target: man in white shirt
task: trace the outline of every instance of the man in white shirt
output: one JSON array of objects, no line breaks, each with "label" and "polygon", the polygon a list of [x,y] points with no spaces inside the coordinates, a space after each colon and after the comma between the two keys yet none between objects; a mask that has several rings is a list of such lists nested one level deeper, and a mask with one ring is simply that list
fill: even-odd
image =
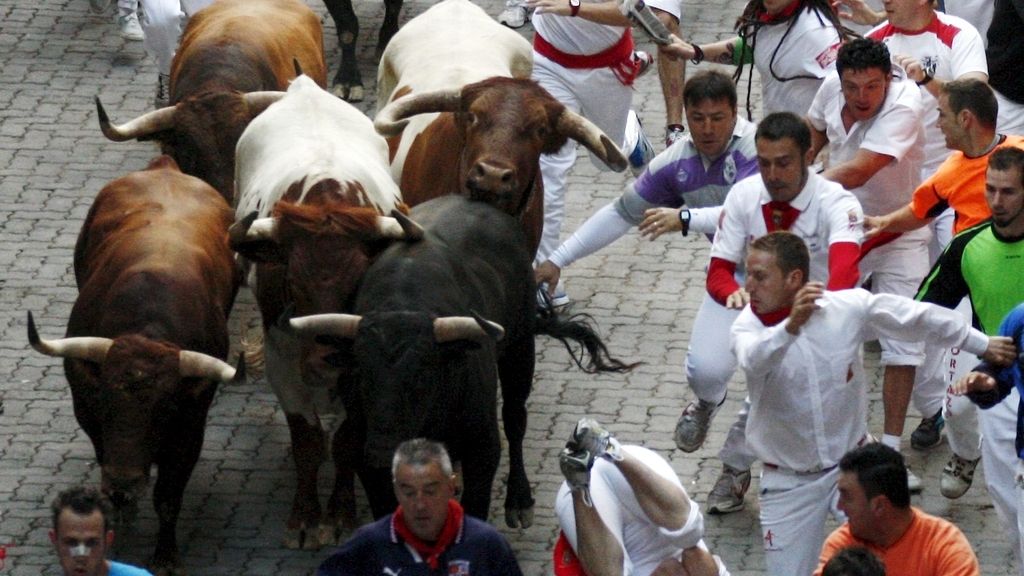
[{"label": "man in white shirt", "polygon": [[[847,43],[840,49],[836,64],[837,72],[827,77],[808,112],[815,152],[830,144],[829,164],[822,176],[841,184],[858,198],[867,217],[885,215],[907,205],[920,182],[924,145],[920,89],[903,77],[902,69],[893,69],[889,52],[884,44],[870,39],[859,39]],[[928,229],[923,228],[905,233],[878,235],[865,242],[859,266],[862,277],[871,279],[872,292],[912,297],[928,270]],[[894,374],[906,375],[908,382],[887,381],[883,388],[885,411],[885,432],[882,441],[898,451],[910,391],[913,387],[913,369],[923,362],[923,345],[884,338],[882,342],[882,365],[904,368]],[[912,477],[911,491],[920,491],[920,480]],[[932,412],[941,410],[941,402]]]},{"label": "man in white shirt", "polygon": [[750,303],[732,325],[732,350],[746,375],[751,404],[747,425],[747,445],[764,464],[760,487],[760,519],[769,574],[780,576],[813,573],[824,538],[827,513],[844,520],[837,506],[838,462],[847,451],[867,441],[866,411],[867,401],[861,349],[862,342],[880,337],[912,339],[927,338],[963,348],[1005,365],[1016,356],[1011,339],[986,336],[956,312],[891,294],[871,294],[861,288],[827,293],[822,282],[808,282],[810,259],[806,244],[796,235],[778,231],[752,241],[747,258],[746,288]]},{"label": "man in white shirt", "polygon": [[[687,359],[687,381],[696,399],[685,407],[677,423],[674,439],[681,450],[692,453],[703,444],[711,421],[724,401],[728,382],[736,369],[735,358],[721,352],[728,348],[728,328],[750,298],[737,279],[737,269],[741,267],[749,241],[774,230],[789,230],[806,240],[812,253],[811,278],[828,283],[831,289],[851,288],[857,284],[863,213],[854,196],[837,185],[809,171],[811,138],[807,124],[795,114],[783,112],[768,115],[759,125],[755,134],[755,147],[760,173],[745,179],[733,186],[726,198],[712,247],[704,298],[694,321]],[[707,511],[713,514],[734,512],[744,507],[744,495],[750,483],[750,466],[755,459],[745,446],[745,409],[731,429],[719,456],[723,463],[722,473],[708,498]]]}]

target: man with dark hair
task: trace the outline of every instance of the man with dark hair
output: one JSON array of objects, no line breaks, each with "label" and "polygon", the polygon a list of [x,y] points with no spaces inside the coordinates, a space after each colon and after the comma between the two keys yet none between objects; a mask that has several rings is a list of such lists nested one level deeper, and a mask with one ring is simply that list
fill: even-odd
[{"label": "man with dark hair", "polygon": [[522,576],[518,564],[506,540],[489,524],[463,514],[462,506],[454,499],[455,481],[449,455],[441,444],[422,438],[404,441],[396,450],[392,466],[394,489],[399,505],[394,513],[362,527],[334,554],[320,565],[318,576],[393,574],[455,574]]},{"label": "man with dark hair", "polygon": [[[997,104],[993,91],[983,82],[975,79],[963,79],[942,84],[939,94],[939,124],[948,147],[954,150],[936,172],[916,189],[910,203],[888,214],[865,219],[866,236],[870,238],[882,233],[898,233],[923,227],[950,207],[954,212],[953,229],[938,228],[936,232],[959,233],[990,218],[991,213],[985,198],[985,177],[990,155],[1001,145],[1024,148],[1024,137],[1000,135],[996,130]],[[930,418],[937,414],[936,426],[927,428],[930,438],[916,430],[911,439],[914,446],[928,447],[939,440],[939,433],[944,424],[953,454],[944,469],[940,484],[942,494],[950,498],[958,498],[968,490],[981,455],[975,410],[967,400],[946,398],[945,389],[977,362],[958,350],[943,350],[927,345],[925,362],[917,372],[913,387],[913,401],[920,413]],[[969,302],[957,307],[968,317],[972,316]],[[938,246],[943,249],[952,238],[938,238]],[[911,395],[905,392],[901,396],[909,402]],[[905,416],[905,405],[898,411]]]},{"label": "man with dark hair", "polygon": [[49,531],[49,538],[56,551],[64,576],[145,576],[151,573],[136,567],[106,559],[106,554],[113,544],[114,532],[109,525],[109,517],[112,511],[112,506],[99,490],[91,487],[74,487],[60,493],[51,504],[53,528]]},{"label": "man with dark hair", "polygon": [[847,452],[839,462],[839,507],[847,517],[847,522],[830,535],[822,548],[816,576],[828,574],[823,568],[837,552],[850,546],[863,546],[881,558],[889,574],[912,576],[980,576],[978,561],[967,539],[955,525],[945,519],[929,515],[911,506],[904,461],[900,453],[880,443],[870,443]]},{"label": "man with dark hair", "polygon": [[[940,257],[919,290],[917,299],[950,308],[956,307],[963,298],[969,297],[977,327],[988,334],[996,334],[1001,321],[1017,305],[1024,300],[1024,284],[1020,280],[1024,275],[1024,149],[1002,146],[990,155],[984,196],[993,216],[990,220],[964,231],[955,237]],[[1014,441],[1020,396],[1013,389],[1005,400],[990,408],[978,412],[980,430],[985,440],[982,444],[982,462],[988,493],[1011,543],[1020,543],[1022,536],[1015,484],[1016,455]],[[1015,555],[1019,554],[1019,546],[1014,546]],[[1018,556],[1018,566],[1024,566]]]},{"label": "man with dark hair", "polygon": [[885,566],[880,559],[864,547],[852,546],[841,550],[832,557],[825,565],[820,576],[885,576],[886,572]]},{"label": "man with dark hair", "polygon": [[[892,294],[872,294],[860,288],[827,293],[822,282],[807,282],[808,250],[800,238],[787,232],[776,232],[752,241],[746,260],[746,287],[750,302],[732,325],[732,349],[746,376],[751,405],[746,427],[747,446],[764,465],[760,485],[760,518],[768,572],[776,576],[812,573],[825,538],[825,523],[829,513],[842,518],[842,509],[836,507],[840,477],[837,466],[846,451],[869,442],[867,431],[867,391],[861,349],[863,342],[881,337],[915,340],[927,338],[949,345],[957,345],[1001,362],[1013,356],[1013,346],[1007,339],[984,336],[957,313]],[[899,489],[909,502],[905,470],[899,468]]]},{"label": "man with dark hair", "polygon": [[726,74],[715,71],[705,71],[692,76],[686,84],[684,94],[690,134],[655,157],[637,180],[629,184],[621,197],[599,210],[582,225],[542,263],[536,268],[537,283],[546,283],[553,297],[563,268],[607,246],[625,234],[632,226],[638,226],[641,235],[652,240],[668,232],[681,232],[685,236],[692,231],[711,236],[716,228],[722,204],[729,189],[734,183],[757,172],[754,145],[754,125],[737,116],[737,98],[735,86]]},{"label": "man with dark hair", "polygon": [[[887,214],[906,205],[920,182],[924,148],[921,95],[918,87],[904,78],[902,70],[892,68],[888,49],[876,40],[856,39],[840,47],[836,73],[826,78],[807,115],[813,129],[814,153],[830,143],[828,166],[822,176],[841,184],[858,198],[867,217]],[[929,231],[923,229],[899,235],[888,234],[865,241],[859,266],[864,279],[871,278],[871,291],[911,297],[927,272]],[[899,450],[906,406],[913,383],[913,368],[923,361],[923,346],[886,338],[881,341],[883,366],[894,367],[885,373],[903,377],[898,381],[886,380],[882,387],[885,413],[883,442]],[[920,480],[910,474],[913,491],[921,490]],[[903,415],[897,412],[899,406],[903,406]]]},{"label": "man with dark hair", "polygon": [[[766,116],[755,132],[755,147],[760,173],[738,182],[728,193],[712,246],[704,299],[694,320],[686,363],[687,381],[696,398],[683,409],[674,433],[675,444],[683,451],[694,452],[702,446],[713,418],[725,400],[728,382],[737,368],[735,358],[721,352],[728,348],[729,326],[750,299],[736,277],[737,269],[744,259],[749,240],[776,230],[790,230],[807,241],[812,251],[810,278],[825,282],[833,289],[849,288],[856,284],[858,276],[856,261],[861,237],[862,212],[856,199],[837,184],[829,182],[808,170],[810,139],[809,129],[801,118],[791,113],[777,113]],[[750,467],[755,459],[749,452],[744,435],[746,412],[745,407],[730,430],[719,457],[723,464],[722,472],[707,500],[707,511],[711,514],[724,514],[742,509],[750,480]]]}]

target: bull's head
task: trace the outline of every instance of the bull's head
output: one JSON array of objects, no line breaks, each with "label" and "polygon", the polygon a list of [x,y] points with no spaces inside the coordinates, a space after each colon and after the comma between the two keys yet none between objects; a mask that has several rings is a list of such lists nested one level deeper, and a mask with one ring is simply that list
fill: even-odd
[{"label": "bull's head", "polygon": [[[503,327],[478,316],[432,318],[421,312],[386,312],[366,316],[331,314],[293,318],[290,324],[299,333],[311,336],[325,336],[351,340],[360,375],[359,398],[366,417],[367,432],[365,452],[368,466],[387,467],[399,442],[433,431],[445,430],[463,407],[457,406],[469,386],[496,386],[493,355],[483,357],[469,352],[499,341],[504,335]],[[494,409],[493,402],[490,408],[486,406],[471,408],[482,410]]]},{"label": "bull's head", "polygon": [[102,469],[102,488],[116,505],[131,510],[148,484],[151,465],[164,434],[176,432],[167,429],[168,421],[185,405],[197,405],[208,407],[215,390],[214,382],[243,382],[245,378],[244,359],[240,357],[237,369],[219,359],[199,352],[184,350],[166,342],[151,340],[138,334],[126,335],[113,339],[97,337],[74,337],[52,340],[40,338],[30,311],[28,317],[28,336],[31,346],[40,353],[65,359],[67,375],[72,387],[76,415],[95,445]]},{"label": "bull's head", "polygon": [[569,139],[577,140],[610,167],[618,171],[626,169],[627,161],[618,146],[590,121],[568,109],[532,80],[495,77],[455,90],[446,90],[403,96],[390,103],[377,114],[374,124],[378,132],[387,137],[398,135],[413,115],[438,112],[453,112],[457,130],[463,141],[462,157],[460,161],[460,182],[464,192],[474,198],[489,202],[509,214],[518,215],[524,211],[539,174],[538,160],[541,153],[555,153]]},{"label": "bull's head", "polygon": [[[276,303],[283,302],[282,290],[292,304],[291,314],[304,315],[339,312],[347,309],[356,289],[372,259],[392,239],[406,238],[406,232],[396,218],[382,216],[373,208],[354,205],[342,192],[342,186],[334,180],[326,180],[311,186],[301,202],[279,201],[272,217],[257,219],[255,211],[231,227],[228,237],[231,247],[248,259],[264,264],[257,269],[258,285],[265,286],[283,282],[277,295],[260,303],[265,318],[278,318],[285,310],[271,310],[271,299]],[[323,360],[332,350],[316,345],[312,339],[305,339],[302,346],[302,371],[307,383],[332,384],[338,372]],[[296,183],[284,197],[296,198],[295,188],[301,189],[303,183]],[[359,187],[351,183],[348,188]]]},{"label": "bull's head", "polygon": [[122,125],[112,125],[98,97],[95,99],[101,131],[108,139],[119,142],[133,139],[144,140],[155,139],[161,142],[162,153],[172,156],[184,173],[198,177],[213,186],[231,204],[233,195],[235,149],[238,139],[251,120],[271,104],[283,96],[284,92],[255,92],[246,94],[232,92],[209,92],[142,115]]}]

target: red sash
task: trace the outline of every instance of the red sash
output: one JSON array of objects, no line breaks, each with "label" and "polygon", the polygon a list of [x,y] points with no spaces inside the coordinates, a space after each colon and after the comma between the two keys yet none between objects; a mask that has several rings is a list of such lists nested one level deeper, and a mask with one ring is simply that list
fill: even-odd
[{"label": "red sash", "polygon": [[533,47],[535,51],[563,67],[573,69],[589,69],[609,67],[624,86],[631,86],[638,75],[641,67],[640,62],[633,59],[634,43],[631,31],[628,27],[625,32],[617,43],[601,52],[594,54],[578,55],[563,52],[551,44],[538,33],[535,33]]}]

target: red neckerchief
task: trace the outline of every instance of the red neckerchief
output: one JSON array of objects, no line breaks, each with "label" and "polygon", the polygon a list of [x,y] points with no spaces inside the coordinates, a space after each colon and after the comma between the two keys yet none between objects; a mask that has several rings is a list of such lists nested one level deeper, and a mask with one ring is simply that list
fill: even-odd
[{"label": "red neckerchief", "polygon": [[423,541],[413,534],[404,521],[404,515],[402,507],[398,507],[392,518],[392,528],[404,541],[415,549],[425,560],[432,570],[437,570],[439,563],[439,557],[455,540],[461,530],[464,513],[460,504],[451,498],[448,502],[448,511],[446,521],[436,541],[432,544]]},{"label": "red neckerchief", "polygon": [[790,307],[785,308],[762,314],[752,310],[757,318],[767,327],[775,326],[780,323],[788,317],[791,311]]},{"label": "red neckerchief", "polygon": [[778,13],[773,15],[766,12],[762,12],[757,15],[758,21],[765,24],[774,24],[788,20],[802,5],[803,0],[795,0]]},{"label": "red neckerchief", "polygon": [[788,230],[795,221],[801,212],[792,206],[787,202],[782,202],[773,200],[762,206],[762,212],[768,233],[783,230]]}]

